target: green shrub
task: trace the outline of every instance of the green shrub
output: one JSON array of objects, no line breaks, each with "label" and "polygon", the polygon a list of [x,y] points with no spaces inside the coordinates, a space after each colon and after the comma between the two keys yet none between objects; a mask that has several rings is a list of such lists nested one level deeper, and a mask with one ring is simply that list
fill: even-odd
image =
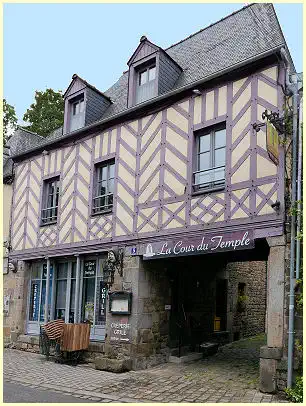
[{"label": "green shrub", "polygon": [[295,385],[293,388],[286,388],[285,391],[289,400],[295,403],[302,403],[303,401],[303,377],[301,376],[296,378]]}]

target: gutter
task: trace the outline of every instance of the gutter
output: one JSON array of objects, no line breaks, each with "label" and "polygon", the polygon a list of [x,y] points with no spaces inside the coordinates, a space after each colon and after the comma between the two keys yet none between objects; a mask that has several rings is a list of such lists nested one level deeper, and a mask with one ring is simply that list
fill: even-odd
[{"label": "gutter", "polygon": [[[295,253],[296,231],[296,214],[294,209],[291,215],[290,247],[290,271],[289,304],[288,350],[288,360],[287,383],[288,388],[292,387],[293,364],[294,348],[294,326],[295,290],[296,279],[295,278]],[[290,79],[289,72],[289,62],[284,47],[280,52],[286,67],[286,87],[287,95],[292,95],[293,116],[292,151],[292,167],[291,190],[291,208],[293,208],[297,198],[297,159],[298,149],[297,140],[298,118],[298,99],[299,95],[298,90],[297,74],[295,72]]]},{"label": "gutter", "polygon": [[40,146],[31,149],[19,154],[12,156],[12,160],[19,160],[23,157],[34,152],[43,150],[57,142],[64,141],[73,140],[77,137],[93,130],[97,130],[99,126],[109,124],[113,121],[124,117],[130,114],[140,110],[171,97],[188,90],[190,90],[204,84],[209,81],[218,77],[245,66],[248,64],[272,55],[280,51],[285,45],[281,45],[240,62],[217,72],[207,77],[191,83],[167,93],[154,98],[128,109],[102,120],[89,125],[66,135],[67,136],[62,137],[57,140],[53,140]]}]

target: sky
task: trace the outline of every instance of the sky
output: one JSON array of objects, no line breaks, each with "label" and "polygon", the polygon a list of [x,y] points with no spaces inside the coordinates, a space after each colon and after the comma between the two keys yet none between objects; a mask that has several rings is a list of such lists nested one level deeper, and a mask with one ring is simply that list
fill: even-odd
[{"label": "sky", "polygon": [[[72,75],[76,73],[100,90],[105,91],[118,80],[121,75],[127,68],[127,62],[139,43],[139,39],[143,35],[161,47],[166,48],[210,24],[243,7],[247,3],[206,4],[201,4],[4,4],[4,96],[9,104],[14,105],[20,125],[24,114],[34,99],[35,90],[44,90],[48,88],[65,91],[71,80]],[[275,4],[276,12],[298,73],[302,71],[302,4]]]}]

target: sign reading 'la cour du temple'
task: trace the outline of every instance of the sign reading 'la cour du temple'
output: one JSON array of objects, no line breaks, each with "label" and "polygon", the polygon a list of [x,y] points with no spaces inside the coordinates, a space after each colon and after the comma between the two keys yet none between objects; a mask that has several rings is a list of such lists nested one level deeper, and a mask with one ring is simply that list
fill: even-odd
[{"label": "sign reading 'la cour du temple'", "polygon": [[[163,240],[142,245],[137,253],[139,255],[143,255],[144,260],[165,258],[166,257],[172,257],[205,254],[250,249],[254,248],[255,244],[252,230],[248,230],[222,234],[221,233],[205,235],[185,237],[178,239]],[[131,252],[136,254],[136,250]]]}]

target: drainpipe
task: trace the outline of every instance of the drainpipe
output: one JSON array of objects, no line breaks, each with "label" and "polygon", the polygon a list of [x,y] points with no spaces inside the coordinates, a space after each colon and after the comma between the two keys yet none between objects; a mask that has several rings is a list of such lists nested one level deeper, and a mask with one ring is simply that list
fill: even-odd
[{"label": "drainpipe", "polygon": [[[303,108],[302,110],[303,103],[301,98],[299,108],[299,116],[298,139],[298,167],[297,172],[298,170],[297,177],[297,202],[298,200],[297,209],[297,235],[298,237],[301,229],[301,211],[302,207],[301,202],[302,196],[301,192],[302,186],[302,126]],[[296,279],[299,279],[300,275],[300,269],[301,247],[301,240],[297,238],[296,245]]]},{"label": "drainpipe", "polygon": [[[295,297],[294,293],[295,285],[295,248],[296,226],[296,215],[293,211],[291,218],[291,230],[290,253],[290,279],[289,302],[289,317],[288,340],[288,361],[287,384],[288,389],[292,387],[293,358],[294,346],[294,303]],[[287,58],[285,49],[281,48],[281,54],[286,66],[286,89],[289,95],[292,95],[293,115],[292,153],[292,175],[291,204],[292,206],[296,200],[297,184],[297,137],[298,115],[298,91],[297,78],[296,74],[289,76],[289,63]]]}]

